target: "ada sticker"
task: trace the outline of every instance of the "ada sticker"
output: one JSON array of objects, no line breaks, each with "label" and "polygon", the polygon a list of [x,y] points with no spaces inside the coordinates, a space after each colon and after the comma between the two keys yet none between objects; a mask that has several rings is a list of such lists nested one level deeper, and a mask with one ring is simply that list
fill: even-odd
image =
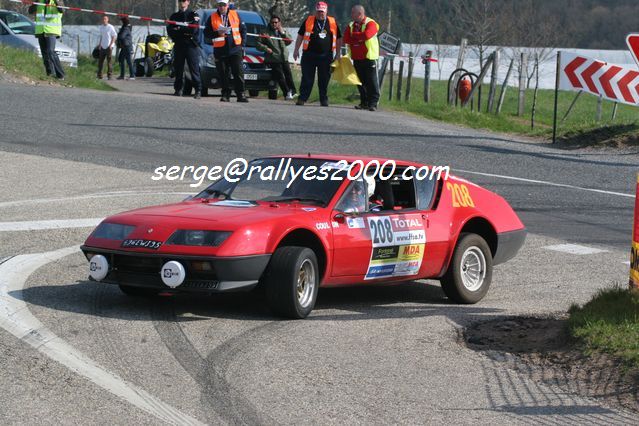
[{"label": "ada sticker", "polygon": [[426,237],[424,227],[419,215],[398,215],[368,218],[368,223],[370,230],[372,250],[369,266],[365,279],[374,279],[398,276],[409,276],[418,274],[424,256]]}]

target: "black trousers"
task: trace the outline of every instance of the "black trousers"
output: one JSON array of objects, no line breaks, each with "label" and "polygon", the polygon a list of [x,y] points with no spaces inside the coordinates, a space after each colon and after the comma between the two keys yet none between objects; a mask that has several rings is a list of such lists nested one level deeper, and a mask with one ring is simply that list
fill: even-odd
[{"label": "black trousers", "polygon": [[220,79],[222,96],[225,97],[229,97],[231,93],[231,89],[229,75],[229,69],[233,77],[234,87],[235,92],[238,97],[244,97],[245,86],[243,68],[243,58],[241,54],[217,58],[215,60],[218,75]]},{"label": "black trousers", "polygon": [[125,73],[125,62],[129,69],[129,75],[134,79],[135,75],[132,63],[132,50],[131,46],[121,47],[118,58],[120,69],[120,77],[124,77]]},{"label": "black trousers", "polygon": [[358,88],[360,93],[360,104],[366,106],[373,107],[377,107],[378,101],[379,103],[380,93],[377,71],[377,66],[376,61],[367,59],[361,60],[353,60],[354,67],[359,78],[362,83]]},{"label": "black trousers", "polygon": [[293,79],[291,70],[290,65],[287,61],[283,63],[269,63],[268,65],[271,67],[274,81],[277,81],[285,97],[290,90],[293,94],[297,93]]},{"label": "black trousers", "polygon": [[174,55],[173,64],[175,73],[174,90],[177,92],[181,91],[183,87],[184,71],[185,61],[189,68],[192,85],[196,93],[201,93],[202,85],[200,75],[200,57],[199,48],[192,44],[176,44],[174,50]]},{"label": "black trousers", "polygon": [[104,66],[105,58],[107,63],[107,74],[108,78],[111,78],[113,70],[112,57],[112,49],[108,48],[104,49],[100,47],[99,50],[98,69],[97,76],[100,80],[103,76],[102,72]]},{"label": "black trousers", "polygon": [[303,101],[307,101],[311,93],[313,84],[315,80],[315,74],[317,74],[320,103],[328,102],[327,90],[330,79],[330,66],[333,59],[332,53],[324,54],[319,54],[307,51],[303,53],[301,61],[302,75],[300,86],[300,94],[299,99]]},{"label": "black trousers", "polygon": [[58,78],[64,78],[65,74],[57,54],[55,51],[56,43],[56,36],[49,36],[42,34],[37,36],[43,61],[47,75],[49,76],[53,74]]}]

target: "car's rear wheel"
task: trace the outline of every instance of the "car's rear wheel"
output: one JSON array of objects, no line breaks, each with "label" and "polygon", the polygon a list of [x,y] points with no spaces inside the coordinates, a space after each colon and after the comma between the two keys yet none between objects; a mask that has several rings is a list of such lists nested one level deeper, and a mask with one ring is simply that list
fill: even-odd
[{"label": "car's rear wheel", "polygon": [[493,267],[491,251],[486,242],[481,236],[471,233],[462,233],[459,238],[447,271],[440,281],[444,292],[448,298],[457,303],[466,304],[478,303],[486,294],[491,284]]},{"label": "car's rear wheel", "polygon": [[249,89],[248,92],[250,97],[255,97],[259,96],[259,90],[251,89]]},{"label": "car's rear wheel", "polygon": [[155,296],[159,294],[158,290],[153,288],[139,287],[129,286],[120,284],[119,287],[121,291],[125,294],[129,296],[138,297],[151,297]]},{"label": "car's rear wheel", "polygon": [[314,307],[317,297],[319,286],[319,272],[317,258],[313,250],[306,247],[286,246],[277,249],[273,255],[263,279],[267,299],[269,306],[274,313],[290,318],[299,319],[307,317]]},{"label": "car's rear wheel", "polygon": [[152,58],[148,57],[147,56],[144,60],[144,72],[146,77],[152,77],[154,73],[154,63]]},{"label": "car's rear wheel", "polygon": [[145,74],[144,64],[144,60],[142,59],[137,59],[134,61],[135,75],[137,77],[143,77]]}]

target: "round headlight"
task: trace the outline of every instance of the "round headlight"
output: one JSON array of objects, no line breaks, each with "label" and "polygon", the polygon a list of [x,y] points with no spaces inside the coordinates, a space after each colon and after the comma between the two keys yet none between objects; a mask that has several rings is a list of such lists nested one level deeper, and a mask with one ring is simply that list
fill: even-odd
[{"label": "round headlight", "polygon": [[163,265],[161,272],[161,278],[164,284],[171,288],[175,288],[179,286],[184,282],[186,274],[184,266],[180,262],[174,261],[169,261]]},{"label": "round headlight", "polygon": [[106,258],[102,255],[97,254],[92,256],[89,262],[89,273],[90,277],[97,281],[101,281],[107,276],[109,268],[108,262]]}]

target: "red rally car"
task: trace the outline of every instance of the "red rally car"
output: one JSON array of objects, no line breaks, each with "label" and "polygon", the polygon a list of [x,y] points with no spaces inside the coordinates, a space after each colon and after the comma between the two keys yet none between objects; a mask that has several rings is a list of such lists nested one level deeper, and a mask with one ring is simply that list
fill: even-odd
[{"label": "red rally car", "polygon": [[456,303],[476,303],[484,297],[490,286],[493,266],[513,258],[525,241],[526,229],[508,203],[501,197],[466,180],[443,173],[441,177],[426,173],[422,164],[383,159],[311,154],[304,156],[262,158],[249,162],[247,172],[240,177],[220,179],[195,196],[179,203],[139,209],[107,217],[91,234],[81,248],[88,260],[91,280],[115,284],[127,295],[150,296],[163,292],[208,293],[247,290],[263,286],[270,308],[277,314],[294,318],[305,318],[314,307],[319,287],[396,282],[419,279],[438,279],[446,296]]}]

